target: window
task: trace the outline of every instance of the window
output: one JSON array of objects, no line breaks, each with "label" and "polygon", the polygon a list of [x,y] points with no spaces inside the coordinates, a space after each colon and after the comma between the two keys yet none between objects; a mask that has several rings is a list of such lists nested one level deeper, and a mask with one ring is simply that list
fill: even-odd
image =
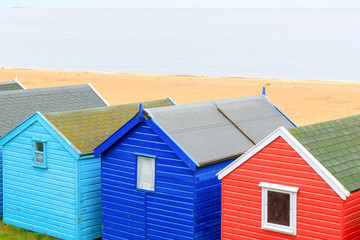
[{"label": "window", "polygon": [[294,235],[296,235],[296,199],[298,188],[275,184],[261,182],[259,185],[262,189],[262,229],[264,229],[284,233]]},{"label": "window", "polygon": [[137,156],[137,188],[147,190],[154,191],[155,173],[155,158],[151,158],[142,156]]},{"label": "window", "polygon": [[33,166],[39,167],[46,168],[46,143],[47,142],[43,141],[34,140],[33,145],[34,154],[33,155]]}]

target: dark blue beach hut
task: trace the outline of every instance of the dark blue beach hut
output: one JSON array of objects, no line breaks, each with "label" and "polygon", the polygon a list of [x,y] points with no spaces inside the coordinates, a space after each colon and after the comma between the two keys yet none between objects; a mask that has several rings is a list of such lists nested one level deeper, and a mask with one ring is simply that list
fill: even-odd
[{"label": "dark blue beach hut", "polygon": [[[16,79],[14,81],[8,82],[1,85],[5,91],[0,91],[0,137],[2,137],[18,125],[37,111],[47,112],[60,111],[65,111],[106,106],[108,105],[101,95],[89,84],[72,86],[56,87],[20,90],[24,88]],[[2,158],[2,149],[0,145],[0,217],[2,217],[3,200],[2,181],[3,183]]]},{"label": "dark blue beach hut", "polygon": [[[4,181],[3,185],[4,215],[3,219],[5,223],[64,239],[90,240],[101,237],[101,212],[100,157],[94,157],[93,149],[97,146],[131,118],[138,110],[138,103],[123,105],[44,114],[37,112],[0,139],[0,143],[3,147]],[[169,99],[143,103],[148,107],[155,107],[172,105],[174,103]]]},{"label": "dark blue beach hut", "polygon": [[221,183],[215,175],[232,161],[280,126],[291,127],[296,126],[284,115],[263,95],[158,108],[139,110],[138,114],[94,150],[95,156],[101,155],[102,207],[103,239],[220,239]]}]

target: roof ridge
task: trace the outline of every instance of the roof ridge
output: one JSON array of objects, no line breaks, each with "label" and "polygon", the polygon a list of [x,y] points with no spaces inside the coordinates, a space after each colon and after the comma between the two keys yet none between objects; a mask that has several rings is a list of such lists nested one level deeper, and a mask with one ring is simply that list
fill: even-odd
[{"label": "roof ridge", "polygon": [[360,118],[360,114],[358,114],[356,115],[350,116],[342,118],[330,120],[322,122],[315,123],[298,127],[296,128],[290,128],[289,130],[296,132],[296,130],[305,130],[305,128],[308,128],[315,127],[331,123],[336,123],[340,121],[345,121],[351,119]]},{"label": "roof ridge", "polygon": [[18,83],[14,80],[9,81],[1,82],[0,81],[0,85],[4,85]]},{"label": "roof ridge", "polygon": [[91,113],[95,111],[98,112],[104,110],[109,111],[117,109],[122,107],[126,107],[137,106],[141,103],[151,104],[156,103],[160,101],[166,101],[164,100],[171,102],[170,100],[166,99],[158,99],[160,100],[156,100],[141,102],[124,104],[109,106],[98,107],[94,108],[80,109],[68,111],[55,112],[43,113],[45,117],[46,116],[58,116],[81,112],[86,113],[86,112]]},{"label": "roof ridge", "polygon": [[80,84],[82,85],[77,85],[61,86],[42,88],[24,89],[22,90],[24,91],[8,91],[0,92],[0,97],[12,95],[32,95],[42,93],[47,94],[45,93],[50,93],[56,91],[67,89],[68,90],[74,90],[83,88],[87,88],[91,89],[89,85],[87,84]]}]

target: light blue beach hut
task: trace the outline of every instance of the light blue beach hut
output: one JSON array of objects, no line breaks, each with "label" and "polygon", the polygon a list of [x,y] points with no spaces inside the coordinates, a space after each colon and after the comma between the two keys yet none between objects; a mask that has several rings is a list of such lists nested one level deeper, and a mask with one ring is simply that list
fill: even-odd
[{"label": "light blue beach hut", "polygon": [[[138,104],[128,104],[116,106],[44,114],[37,112],[0,139],[0,143],[3,147],[4,185],[4,223],[64,239],[74,239],[89,240],[101,237],[101,201],[100,178],[100,158],[93,155],[93,149],[131,118],[138,111]],[[168,99],[143,103],[148,107],[168,106],[174,104]]]},{"label": "light blue beach hut", "polygon": [[296,126],[284,115],[264,95],[254,96],[181,105],[140,110],[138,114],[94,150],[95,156],[101,155],[102,211],[103,239],[155,239],[159,240],[172,239],[220,239],[221,182],[217,179],[216,174],[232,161],[280,126],[291,127]]},{"label": "light blue beach hut", "polygon": [[[18,81],[15,80],[7,83],[9,84],[0,85],[0,90],[6,88],[6,91],[0,91],[0,137],[6,134],[37,111],[47,112],[60,111],[67,111],[72,110],[107,106],[108,104],[104,99],[90,84],[71,86],[18,90],[24,88]],[[0,217],[2,217],[3,197],[2,199],[3,190],[2,192],[3,171],[0,171]],[[0,145],[0,170],[2,170],[2,149]]]}]

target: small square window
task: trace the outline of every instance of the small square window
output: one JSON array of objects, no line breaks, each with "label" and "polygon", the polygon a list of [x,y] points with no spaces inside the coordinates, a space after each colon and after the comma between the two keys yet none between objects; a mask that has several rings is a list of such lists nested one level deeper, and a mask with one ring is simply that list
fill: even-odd
[{"label": "small square window", "polygon": [[137,156],[137,188],[140,189],[154,191],[155,175],[155,159],[153,158],[145,157],[141,156]]},{"label": "small square window", "polygon": [[46,163],[46,142],[44,141],[34,140],[33,145],[33,166],[43,168],[47,168]]},{"label": "small square window", "polygon": [[298,188],[275,184],[261,182],[259,185],[262,189],[262,229],[270,230],[287,234],[296,235],[296,199]]}]

